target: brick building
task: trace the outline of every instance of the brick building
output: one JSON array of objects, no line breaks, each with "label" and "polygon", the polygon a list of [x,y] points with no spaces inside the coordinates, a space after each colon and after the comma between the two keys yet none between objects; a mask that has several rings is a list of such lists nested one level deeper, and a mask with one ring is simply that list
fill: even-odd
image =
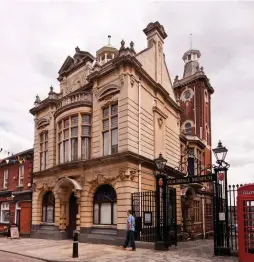
[{"label": "brick building", "polygon": [[20,234],[24,236],[29,235],[31,230],[32,204],[32,183],[31,179],[33,155],[33,148],[1,160],[0,167],[0,232],[11,223],[16,223],[19,227]]},{"label": "brick building", "polygon": [[[207,124],[210,131],[210,122],[197,120],[204,112],[200,110],[193,114],[193,98],[205,91],[209,99],[212,92],[209,82],[202,70],[184,74],[183,80],[176,79],[173,86],[167,67],[163,50],[167,34],[159,21],[148,25],[143,31],[147,38],[147,47],[136,54],[133,41],[127,48],[123,39],[119,50],[109,44],[97,50],[95,57],[87,51],[82,51],[77,46],[73,57],[68,56],[59,71],[60,92],[55,92],[51,86],[47,98],[41,101],[38,95],[33,107],[30,111],[35,119],[33,182],[33,198],[32,237],[61,239],[71,238],[73,230],[80,230],[80,241],[104,241],[117,243],[125,237],[126,221],[126,210],[131,208],[131,193],[151,190],[155,190],[154,160],[161,152],[167,160],[167,169],[173,178],[185,175],[175,169],[186,158],[185,151],[191,147],[193,154],[201,160],[195,170],[205,166],[210,160],[211,136],[203,136]],[[203,232],[205,223],[201,214],[201,199],[208,198],[204,203],[208,211],[212,204],[209,199],[209,185],[176,186],[177,223],[180,229],[182,223],[190,227],[189,231]],[[188,123],[188,132],[180,132]],[[185,100],[191,101],[192,109],[187,105]],[[189,69],[189,63],[186,62],[185,70]],[[193,222],[193,215],[199,220]],[[197,102],[203,101],[205,94]],[[195,88],[197,82],[201,88]],[[202,102],[202,106],[206,109],[206,104]],[[185,94],[189,89],[190,95]],[[186,217],[188,221],[182,221]],[[210,111],[210,101],[208,105]],[[206,164],[204,159],[208,159]]]}]

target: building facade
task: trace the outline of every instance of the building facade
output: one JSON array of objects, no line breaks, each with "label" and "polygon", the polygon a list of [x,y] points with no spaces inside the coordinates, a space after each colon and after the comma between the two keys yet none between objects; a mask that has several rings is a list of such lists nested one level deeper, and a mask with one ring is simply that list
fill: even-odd
[{"label": "building facade", "polygon": [[[184,157],[184,150],[192,144],[194,149],[201,148],[202,154],[207,155],[207,144],[196,133],[191,136],[180,131],[187,120],[192,123],[185,113],[181,119],[186,104],[180,102],[179,95],[191,83],[185,84],[187,77],[172,84],[165,60],[164,49],[164,41],[167,35],[163,27],[159,22],[149,24],[143,31],[147,38],[147,47],[136,54],[133,41],[127,47],[123,39],[119,50],[109,44],[97,50],[95,57],[87,51],[81,51],[77,46],[73,57],[68,56],[59,71],[60,92],[55,92],[51,86],[47,99],[42,100],[37,96],[34,106],[30,111],[35,121],[33,180],[32,231],[33,237],[61,239],[71,238],[74,230],[80,231],[80,241],[89,241],[100,242],[104,240],[117,243],[125,237],[126,223],[126,210],[131,209],[131,193],[136,192],[155,190],[154,160],[161,152],[167,160],[167,168],[173,178],[184,175],[176,169]],[[197,196],[192,187],[185,189],[179,185],[176,189],[177,195],[177,225],[182,225],[183,199],[191,192],[192,201]]]},{"label": "building facade", "polygon": [[2,160],[0,164],[0,189],[1,187],[0,196],[0,231],[4,232],[4,228],[8,228],[9,224],[14,223],[18,225],[19,229],[20,235],[25,236],[29,236],[31,231],[32,207],[32,179],[33,149],[31,149],[11,156]]},{"label": "building facade", "polygon": [[[184,53],[182,58],[185,64],[182,80],[176,75],[173,86],[177,102],[183,110],[181,117],[181,129],[180,140],[181,162],[188,162],[188,166],[193,168],[189,169],[190,176],[203,175],[211,172],[212,162],[211,135],[211,95],[215,92],[204,72],[203,67],[200,67],[199,59],[201,55],[200,50],[191,49]],[[183,223],[184,231],[188,233],[190,238],[195,238],[200,236],[205,237],[213,233],[212,200],[212,183],[203,183],[201,184],[190,184],[181,187],[181,195],[182,205]]]}]

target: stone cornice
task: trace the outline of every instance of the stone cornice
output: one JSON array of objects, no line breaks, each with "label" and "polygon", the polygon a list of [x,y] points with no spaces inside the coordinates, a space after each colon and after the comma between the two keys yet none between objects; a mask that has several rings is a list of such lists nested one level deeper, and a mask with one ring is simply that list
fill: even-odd
[{"label": "stone cornice", "polygon": [[179,80],[177,79],[174,81],[173,88],[176,89],[180,87],[182,87],[188,85],[192,83],[194,83],[201,79],[204,80],[207,87],[211,94],[214,93],[214,90],[209,81],[209,79],[205,74],[203,71],[199,71],[192,75]]},{"label": "stone cornice", "polygon": [[[128,151],[108,156],[96,158],[88,160],[82,160],[69,162],[59,165],[53,167],[42,171],[32,173],[34,177],[39,177],[52,175],[56,175],[58,172],[68,170],[75,168],[80,169],[85,169],[99,165],[116,163],[124,161],[129,161],[133,163],[139,164],[140,163],[145,166],[152,169],[155,169],[155,166],[154,161],[149,159],[145,157],[129,151]],[[168,166],[166,168],[168,174],[173,177],[181,177],[185,175],[179,171],[172,167]]]},{"label": "stone cornice", "polygon": [[53,99],[48,98],[44,99],[37,107],[34,107],[28,111],[33,115],[34,115],[38,112],[44,109],[50,105],[56,105],[58,101],[57,99]]}]

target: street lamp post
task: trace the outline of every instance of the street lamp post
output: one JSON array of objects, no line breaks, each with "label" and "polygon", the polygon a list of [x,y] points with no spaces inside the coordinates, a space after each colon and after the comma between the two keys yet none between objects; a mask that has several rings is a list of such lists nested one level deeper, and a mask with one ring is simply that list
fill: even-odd
[{"label": "street lamp post", "polygon": [[[156,175],[156,227],[156,233],[155,250],[167,250],[168,248],[168,244],[167,223],[167,216],[166,212],[167,208],[167,203],[166,199],[167,195],[166,190],[167,192],[167,183],[166,176],[164,172],[165,166],[167,162],[167,160],[163,158],[162,154],[160,153],[158,158],[154,159],[158,172],[159,170],[159,175],[157,172]],[[163,225],[161,229],[161,215],[160,217],[161,212],[163,215]],[[161,211],[161,199],[162,201],[162,213]],[[161,195],[162,192],[162,197]]]},{"label": "street lamp post", "polygon": [[213,150],[216,160],[216,165],[213,166],[216,178],[215,185],[214,204],[215,202],[214,209],[214,255],[230,255],[229,239],[228,216],[228,205],[227,182],[227,172],[230,165],[224,160],[226,156],[228,151],[226,147],[223,146],[221,141],[219,141],[218,146]]}]

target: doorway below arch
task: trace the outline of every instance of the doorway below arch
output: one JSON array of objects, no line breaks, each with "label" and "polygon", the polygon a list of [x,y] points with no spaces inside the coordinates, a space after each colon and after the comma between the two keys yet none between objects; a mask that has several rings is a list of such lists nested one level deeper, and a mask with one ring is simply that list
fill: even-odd
[{"label": "doorway below arch", "polygon": [[73,231],[77,230],[76,229],[76,219],[78,212],[78,208],[77,199],[74,194],[75,193],[72,193],[69,199],[69,224],[67,230],[67,235],[68,239],[72,239],[73,237]]}]

